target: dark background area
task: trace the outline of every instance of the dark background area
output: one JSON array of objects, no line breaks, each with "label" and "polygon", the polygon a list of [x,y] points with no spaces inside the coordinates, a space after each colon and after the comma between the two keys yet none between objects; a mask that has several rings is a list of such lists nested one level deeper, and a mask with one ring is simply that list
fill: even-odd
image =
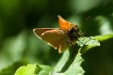
[{"label": "dark background area", "polygon": [[[41,40],[36,38],[32,31],[33,28],[53,28],[58,27],[58,24],[57,15],[60,15],[67,20],[73,23],[78,25],[81,31],[85,33],[88,36],[93,36],[113,33],[113,1],[111,0],[0,0],[0,69],[2,69],[16,62],[21,61],[19,62],[24,61],[28,63],[36,63],[53,66],[57,63],[62,54],[58,54],[58,51],[49,46],[44,42]],[[113,75],[113,39],[110,39],[105,41],[101,42],[101,46],[99,47],[94,48],[90,50],[83,55],[84,60],[85,60],[82,65],[85,71],[86,71],[85,75]]]}]

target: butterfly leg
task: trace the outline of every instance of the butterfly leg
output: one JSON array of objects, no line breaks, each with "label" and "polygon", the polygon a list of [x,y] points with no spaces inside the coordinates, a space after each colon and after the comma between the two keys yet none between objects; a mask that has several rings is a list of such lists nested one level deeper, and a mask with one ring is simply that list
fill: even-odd
[{"label": "butterfly leg", "polygon": [[86,46],[86,44],[85,44],[78,39],[76,40],[79,42],[84,46]]},{"label": "butterfly leg", "polygon": [[74,49],[74,44],[73,46],[72,40],[68,40],[67,44],[69,48],[70,47],[73,49],[69,50],[70,54],[70,59],[74,59],[75,55],[76,57],[77,52],[78,51]]}]

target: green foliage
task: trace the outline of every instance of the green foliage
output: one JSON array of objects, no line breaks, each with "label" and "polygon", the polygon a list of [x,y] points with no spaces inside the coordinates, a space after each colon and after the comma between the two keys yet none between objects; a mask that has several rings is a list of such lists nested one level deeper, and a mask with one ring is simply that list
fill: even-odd
[{"label": "green foliage", "polygon": [[80,53],[78,53],[75,59],[66,71],[65,74],[66,75],[84,75],[84,71],[82,67],[81,66],[82,61],[83,63],[83,58],[82,58]]},{"label": "green foliage", "polygon": [[[71,59],[71,64],[70,65],[65,72],[62,72],[63,67],[66,66],[66,62],[70,60],[69,58],[70,52],[69,54],[69,50],[66,50],[63,55],[62,57],[57,64],[53,69],[54,70],[49,70],[51,69],[47,70],[44,70],[44,68],[41,68],[38,64],[36,67],[36,64],[32,65],[34,64],[30,64],[26,66],[21,67],[16,71],[15,75],[36,75],[34,74],[41,75],[50,75],[48,74],[53,75],[84,75],[84,71],[82,67],[81,68],[82,61],[83,63],[83,58],[81,56],[80,52],[76,53],[78,54],[74,56],[77,56],[75,57],[73,62]],[[91,38],[89,42],[89,40],[87,40],[88,43],[86,43],[88,47],[89,46],[91,48],[99,45],[99,41],[98,43],[97,40],[92,39]],[[84,39],[89,39],[89,37],[84,37],[86,38]],[[49,67],[45,67],[45,69],[49,69],[47,68]],[[82,41],[85,43],[87,41]],[[81,49],[78,50],[81,51]],[[84,51],[86,50],[85,48]],[[92,41],[93,40],[93,43]],[[95,42],[97,43],[94,43]]]},{"label": "green foliage", "polygon": [[[0,0],[0,75],[18,75],[16,74],[23,75],[28,75],[28,73],[31,75],[35,74],[40,75],[53,75],[51,74],[58,75],[90,75],[113,75],[113,43],[113,9],[112,11],[113,5],[113,1],[111,0],[58,0]],[[63,54],[59,54],[57,50],[55,50],[51,47],[41,40],[36,38],[32,31],[32,29],[37,27],[40,28],[44,27],[49,28],[58,27],[57,16],[58,15],[60,15],[67,20],[73,23],[78,25],[81,32],[88,36],[82,36],[74,47],[74,49],[66,50]]]},{"label": "green foliage", "polygon": [[27,66],[23,66],[18,69],[15,74],[16,75],[37,75],[35,74],[42,75],[48,75],[49,73],[49,69],[51,69],[47,66],[35,64],[28,64]]},{"label": "green foliage", "polygon": [[35,71],[36,65],[34,65],[28,64],[30,65],[20,67],[16,72],[16,74],[14,75],[35,75]]},{"label": "green foliage", "polygon": [[[70,67],[63,73],[56,72],[59,70],[52,70],[52,72],[48,66],[43,66],[45,65],[41,66],[43,65],[31,64],[26,65],[28,66],[23,66],[18,69],[17,70],[15,74],[16,75],[50,75],[48,74],[53,75],[79,75],[77,74],[83,75],[84,72],[81,66],[81,64],[83,60],[80,53],[78,53],[72,64],[71,63]],[[58,69],[62,67],[63,66],[57,66],[60,67],[55,69]],[[67,51],[63,54],[65,54],[69,51]],[[59,61],[65,60],[63,59]]]}]

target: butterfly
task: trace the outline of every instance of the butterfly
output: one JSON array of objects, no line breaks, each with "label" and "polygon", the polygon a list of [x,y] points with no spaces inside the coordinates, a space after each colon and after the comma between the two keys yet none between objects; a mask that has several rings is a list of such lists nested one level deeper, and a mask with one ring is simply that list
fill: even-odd
[{"label": "butterfly", "polygon": [[76,43],[77,39],[81,36],[81,34],[77,25],[72,24],[72,23],[67,21],[60,16],[58,16],[59,26],[61,28],[34,28],[33,31],[36,36],[41,39],[47,42],[47,44],[48,44],[55,48],[56,49],[58,49],[58,52],[61,53],[65,50],[70,46],[71,46]]}]

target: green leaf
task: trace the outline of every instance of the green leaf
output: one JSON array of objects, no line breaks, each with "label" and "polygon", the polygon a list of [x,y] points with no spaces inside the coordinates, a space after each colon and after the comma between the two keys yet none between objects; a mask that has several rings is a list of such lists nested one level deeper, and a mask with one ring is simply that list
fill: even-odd
[{"label": "green leaf", "polygon": [[49,66],[34,64],[28,64],[27,66],[23,66],[18,69],[15,74],[16,75],[37,75],[35,74],[40,75],[50,75],[48,74],[53,75],[84,75],[84,71],[85,72],[81,66],[82,62],[83,62],[83,58],[81,56],[81,52],[82,54],[94,47],[99,46],[100,46],[100,42],[99,44],[98,40],[101,41],[107,40],[111,38],[113,38],[113,36],[111,35],[103,35],[101,36],[89,37],[85,37],[79,38],[79,41],[77,42],[80,47],[81,45],[81,48],[80,48],[78,53],[74,59],[75,60],[70,62],[72,62],[72,64],[70,64],[68,68],[63,72],[62,71],[62,70],[68,61],[69,59],[70,61],[69,57],[70,57],[69,50],[66,50],[63,54],[61,58],[57,64],[52,71]]},{"label": "green leaf", "polygon": [[54,72],[60,72],[68,60],[69,58],[69,50],[67,49],[63,54],[62,56],[54,68]]},{"label": "green leaf", "polygon": [[[35,70],[36,74],[41,75],[49,75],[49,73],[51,69],[49,66],[43,65],[37,65],[38,68],[37,68],[36,72]],[[40,72],[39,69],[37,69],[40,68]],[[38,73],[38,71],[39,71],[39,72]]]},{"label": "green leaf", "polygon": [[67,75],[64,73],[52,73],[49,75]]},{"label": "green leaf", "polygon": [[22,66],[16,71],[15,75],[35,75],[35,72],[36,64],[34,65],[35,64],[30,64],[26,66]]},{"label": "green leaf", "polygon": [[[66,66],[67,59],[67,57],[69,61],[70,60],[69,57],[69,50],[66,50],[63,55],[62,57],[53,71],[50,72],[50,75],[80,75],[78,74],[83,75],[84,74],[84,70],[82,69],[81,65],[83,61],[83,58],[82,58],[80,53],[78,53],[74,59],[74,61],[71,61],[71,63],[67,69],[65,70],[67,71],[61,72],[61,70],[64,66],[65,64]],[[67,55],[68,56],[66,56],[66,55]],[[66,61],[65,59],[66,58]],[[65,62],[63,62],[63,61],[64,61]],[[63,64],[63,67],[62,65]],[[59,69],[59,67],[60,67],[60,68]]]},{"label": "green leaf", "polygon": [[17,70],[15,74],[16,75],[37,75],[35,74],[40,75],[48,75],[49,73],[50,67],[42,65],[34,64],[29,64],[26,66],[22,66],[18,69]]},{"label": "green leaf", "polygon": [[99,42],[105,41],[109,39],[113,38],[113,34],[107,34],[98,36],[90,37],[86,37],[80,38],[80,41],[82,41],[82,45],[81,42],[78,41],[78,43],[81,47],[79,50],[82,54],[86,52],[92,48],[98,46],[100,46],[100,43]]},{"label": "green leaf", "polygon": [[82,62],[84,61],[83,58],[82,58],[80,53],[78,53],[74,60],[68,69],[65,71],[65,75],[84,75],[84,71],[85,72],[81,66]]},{"label": "green leaf", "polygon": [[101,41],[105,41],[109,39],[113,38],[113,34],[105,34],[103,35],[95,36],[94,38],[101,42]]},{"label": "green leaf", "polygon": [[100,46],[100,44],[97,39],[96,39],[93,37],[83,37],[79,38],[79,42],[78,40],[77,43],[80,47],[87,46]]},{"label": "green leaf", "polygon": [[94,39],[94,37],[81,37],[83,38],[79,38],[80,42],[79,41],[77,42],[79,46],[81,46],[80,50],[79,48],[80,53],[82,53],[82,54],[89,50],[90,49],[97,46],[100,46],[100,42],[99,44],[98,40]]}]

